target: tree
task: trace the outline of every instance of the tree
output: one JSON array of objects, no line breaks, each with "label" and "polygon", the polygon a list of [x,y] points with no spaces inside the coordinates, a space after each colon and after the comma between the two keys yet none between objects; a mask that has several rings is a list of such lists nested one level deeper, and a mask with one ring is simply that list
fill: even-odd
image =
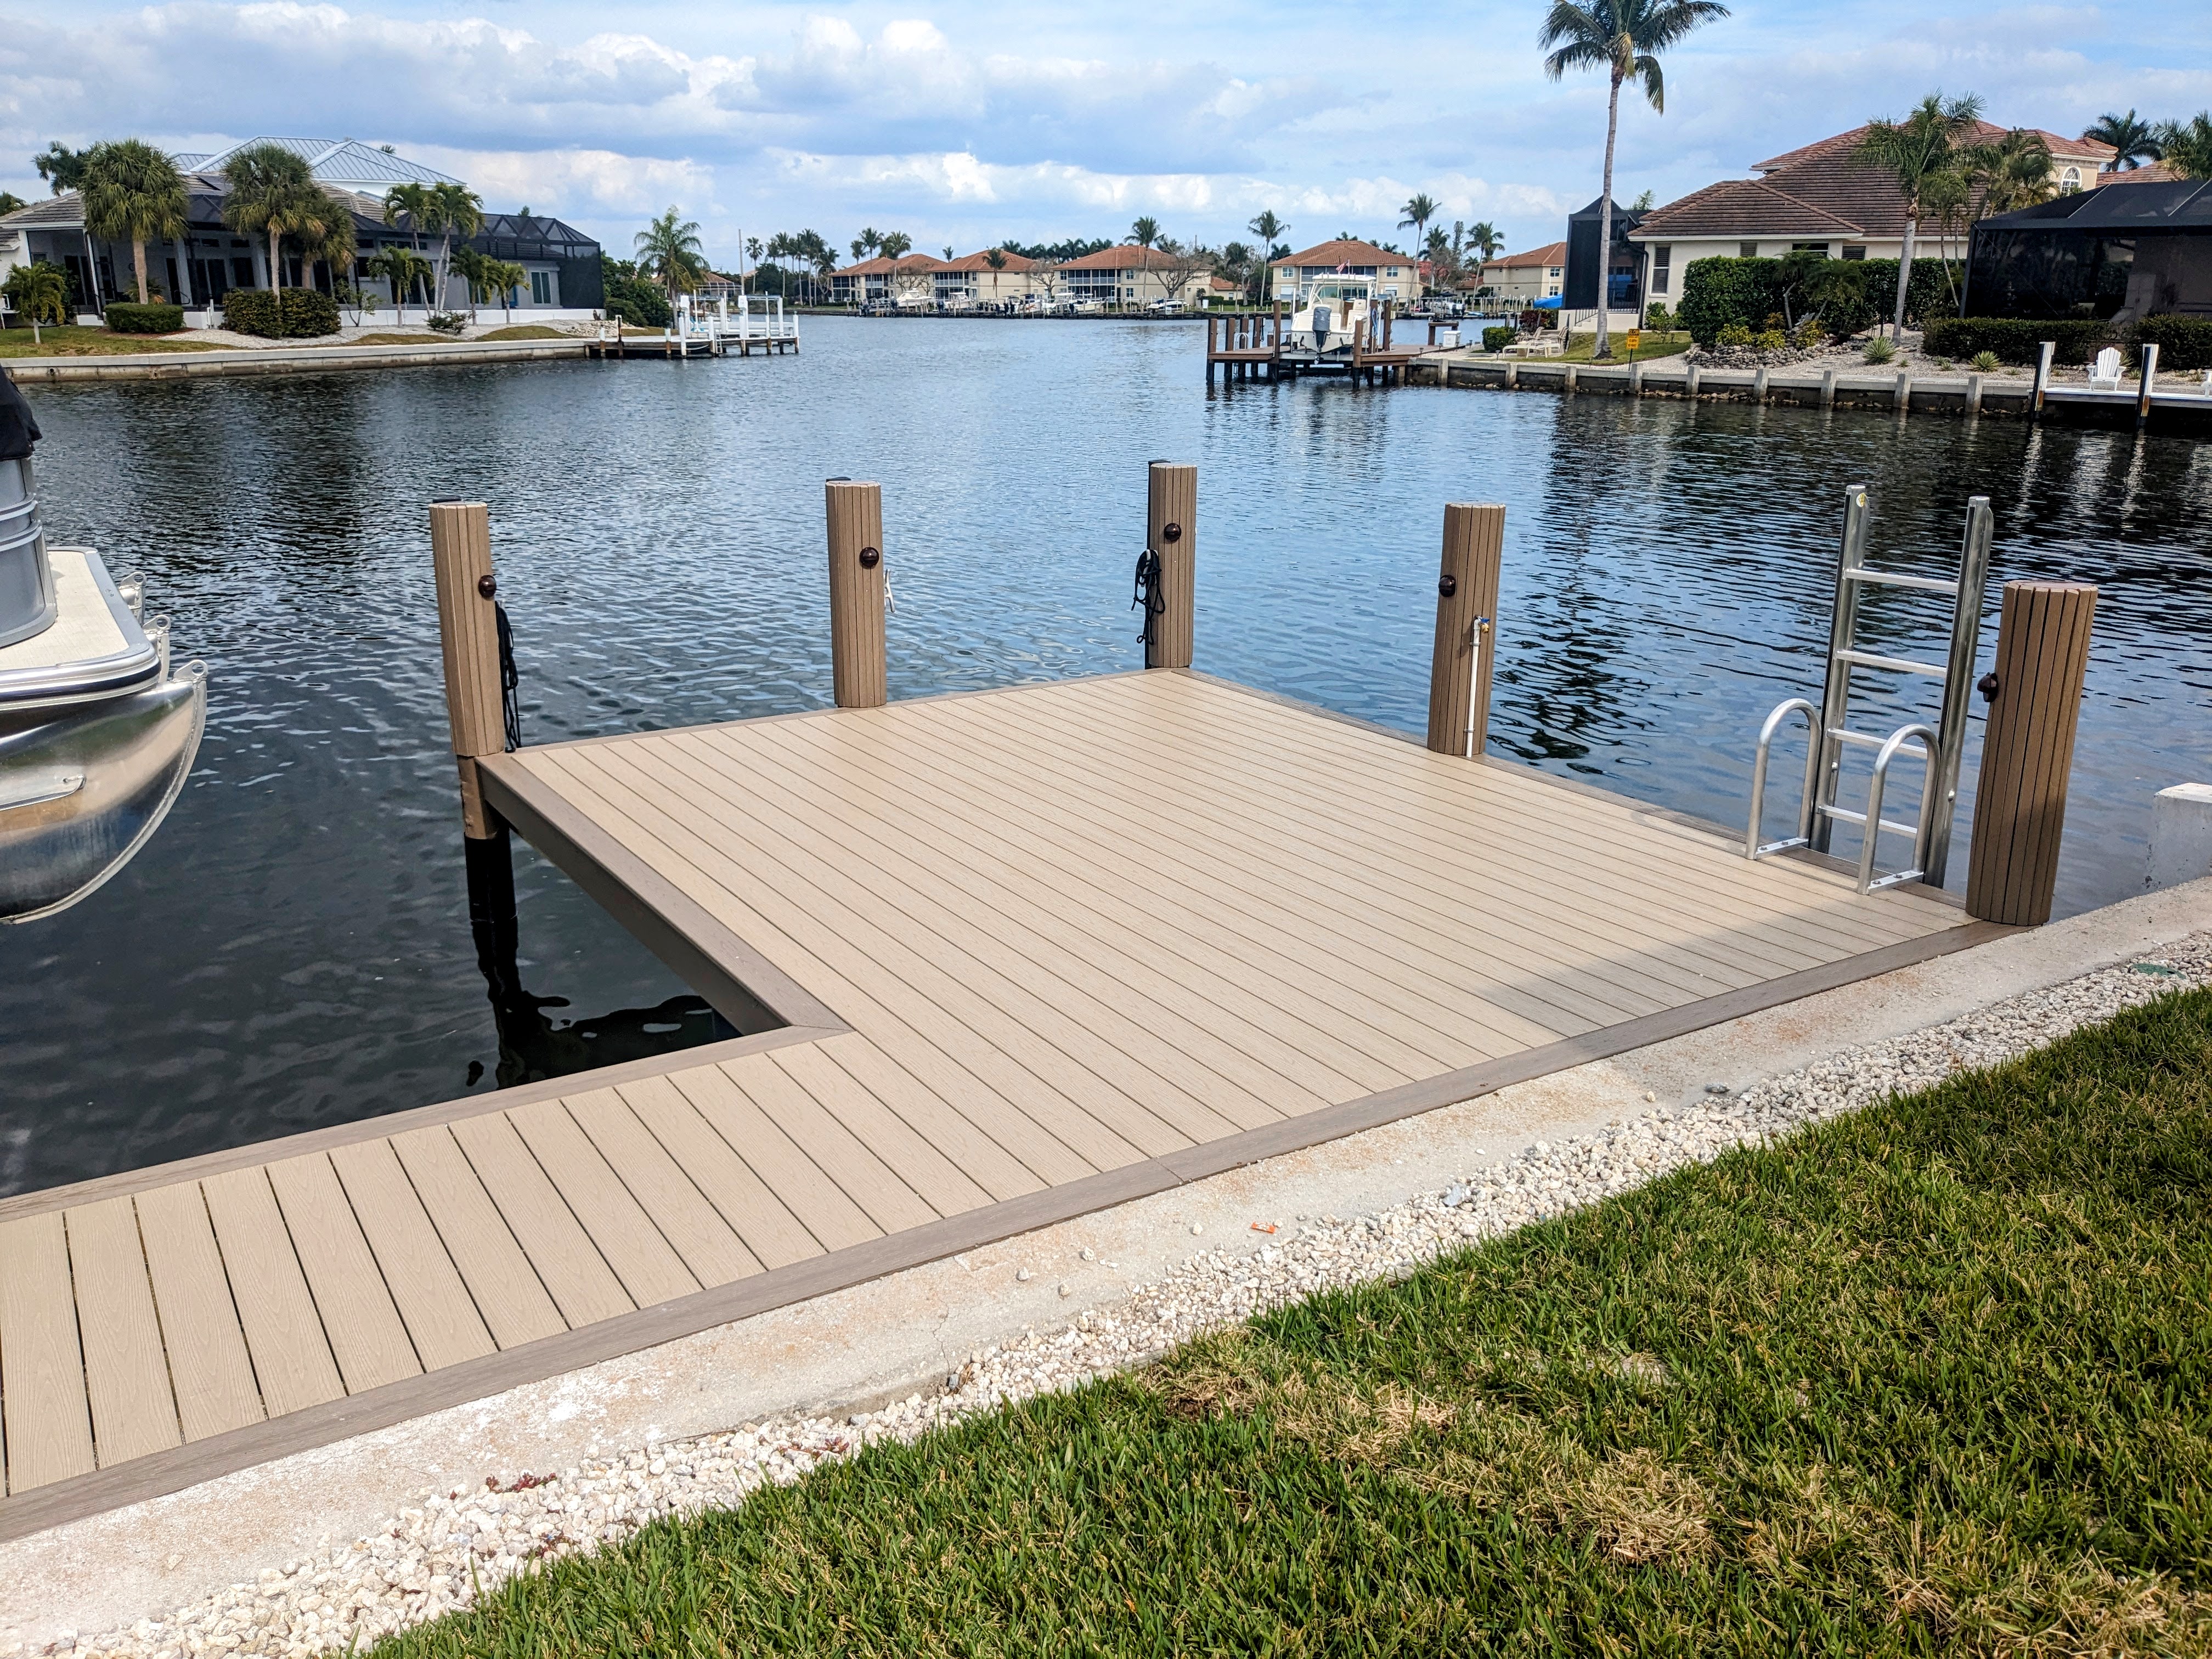
[{"label": "tree", "polygon": [[329,199],[315,183],[307,161],[288,149],[271,143],[252,146],[235,153],[225,165],[226,191],[222,214],[228,226],[241,232],[266,234],[271,290],[283,288],[282,240]]},{"label": "tree", "polygon": [[1187,245],[1170,237],[1162,236],[1158,239],[1158,252],[1164,258],[1153,267],[1170,302],[1178,302],[1182,291],[1194,277],[1213,270],[1216,257],[1209,248],[1195,241]]},{"label": "tree", "polygon": [[892,232],[882,234],[877,248],[883,257],[894,260],[905,257],[912,250],[912,238],[902,232]]},{"label": "tree", "polygon": [[2113,171],[2134,170],[2144,162],[2162,160],[2162,151],[2154,125],[2140,118],[2132,106],[2123,115],[2107,112],[2089,125],[2080,136],[2085,140],[2109,144],[2116,153],[2107,168]]},{"label": "tree", "polygon": [[1009,256],[1002,247],[993,247],[984,252],[983,259],[992,273],[992,301],[994,306],[998,303],[998,290],[1000,276],[1008,263]]},{"label": "tree", "polygon": [[59,325],[66,321],[70,285],[61,268],[42,259],[12,269],[1,289],[17,313],[33,325],[34,347],[41,343],[40,323]]},{"label": "tree", "polygon": [[1424,241],[1427,225],[1440,210],[1438,204],[1425,193],[1418,193],[1403,205],[1397,228],[1411,228],[1414,232],[1414,240],[1418,246]]},{"label": "tree", "polygon": [[447,180],[428,187],[420,222],[424,231],[435,232],[441,239],[434,282],[434,307],[441,312],[447,307],[453,243],[457,235],[465,242],[483,229],[482,200],[464,185]]},{"label": "tree", "polygon": [[862,261],[876,253],[882,246],[884,240],[883,234],[870,227],[865,228],[851,245],[854,257],[856,261]]},{"label": "tree", "polygon": [[14,212],[28,204],[23,199],[15,195],[12,191],[0,191],[0,215]]},{"label": "tree", "polygon": [[186,200],[183,178],[165,153],[137,138],[98,143],[85,155],[80,178],[86,229],[107,241],[126,241],[131,245],[137,297],[140,304],[148,302],[146,241],[180,235],[185,226]]},{"label": "tree", "polygon": [[365,263],[369,275],[388,278],[393,295],[397,320],[404,325],[404,310],[410,294],[419,286],[428,283],[432,270],[429,260],[407,248],[396,246],[387,247]]},{"label": "tree", "polygon": [[1977,128],[1981,105],[1978,98],[1969,95],[1945,101],[1939,92],[1931,94],[1901,123],[1878,118],[1870,123],[1854,158],[1893,174],[1905,199],[1905,218],[1893,325],[1893,339],[1901,339],[1916,236],[1920,221],[1929,207],[1954,191],[1963,160],[1964,142]]},{"label": "tree", "polygon": [[672,204],[666,213],[653,221],[646,230],[637,234],[634,240],[641,272],[656,279],[666,292],[672,307],[676,294],[696,289],[705,273],[703,249],[697,222],[680,220],[678,209]]},{"label": "tree", "polygon": [[1057,304],[1059,289],[1063,275],[1060,264],[1048,258],[1040,258],[1032,266],[1028,275],[1030,283],[1042,290],[1043,307],[1048,310]]},{"label": "tree", "polygon": [[1995,141],[1969,146],[1962,152],[1960,170],[1970,191],[1978,193],[1975,218],[2015,210],[2051,199],[2055,188],[2051,182],[2052,159],[2045,141],[2033,131],[2014,129]]},{"label": "tree", "polygon": [[452,264],[453,270],[461,276],[468,290],[471,324],[476,323],[479,290],[489,291],[491,287],[489,266],[501,263],[490,258],[472,246],[465,244],[454,252]]},{"label": "tree", "polygon": [[429,187],[418,183],[407,183],[390,188],[382,201],[382,219],[385,225],[396,227],[404,221],[413,250],[419,254],[422,246],[422,234],[432,210]]},{"label": "tree", "polygon": [[1477,222],[1468,234],[1468,245],[1477,252],[1480,262],[1486,264],[1498,257],[1504,245],[1503,237],[1492,222],[1485,221]]},{"label": "tree", "polygon": [[2212,110],[2200,112],[2185,123],[2177,120],[2164,122],[2156,131],[2163,163],[2185,179],[2212,179]]},{"label": "tree", "polygon": [[49,182],[51,194],[57,197],[80,187],[84,164],[90,150],[70,150],[58,141],[51,141],[46,152],[33,158],[34,166],[40,175]]},{"label": "tree", "polygon": [[529,271],[522,264],[485,257],[481,259],[481,279],[487,291],[497,295],[506,314],[506,321],[511,325],[514,295],[529,278]]},{"label": "tree", "polygon": [[1608,115],[1602,173],[1599,234],[1600,289],[1594,356],[1608,356],[1609,269],[1612,240],[1612,197],[1620,89],[1625,81],[1637,79],[1654,111],[1664,114],[1664,82],[1657,55],[1705,23],[1729,15],[1719,0],[1554,0],[1539,38],[1540,46],[1553,47],[1544,63],[1547,76],[1558,80],[1570,68],[1604,68],[1609,78]]},{"label": "tree", "polygon": [[1149,215],[1133,221],[1130,234],[1124,240],[1148,251],[1159,241],[1161,234],[1159,222]]},{"label": "tree", "polygon": [[1632,205],[1631,210],[1640,214],[1649,211],[1653,207],[1655,200],[1655,193],[1650,188],[1645,188],[1638,197]]},{"label": "tree", "polygon": [[317,191],[320,202],[310,203],[302,198],[293,229],[303,249],[303,278],[311,278],[311,266],[319,259],[327,264],[335,294],[337,285],[354,265],[358,246],[357,230],[350,207],[327,191]]}]

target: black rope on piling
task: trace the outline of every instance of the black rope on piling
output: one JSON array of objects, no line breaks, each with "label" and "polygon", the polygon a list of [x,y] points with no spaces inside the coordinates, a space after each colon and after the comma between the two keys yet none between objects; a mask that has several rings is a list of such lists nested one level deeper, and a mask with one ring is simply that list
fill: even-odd
[{"label": "black rope on piling", "polygon": [[510,753],[521,746],[518,691],[519,674],[514,654],[512,627],[503,605],[495,604],[504,720],[504,748]]},{"label": "black rope on piling", "polygon": [[1131,610],[1142,609],[1145,619],[1139,639],[1149,650],[1156,645],[1157,619],[1166,609],[1158,554],[1149,547],[1138,556]]}]

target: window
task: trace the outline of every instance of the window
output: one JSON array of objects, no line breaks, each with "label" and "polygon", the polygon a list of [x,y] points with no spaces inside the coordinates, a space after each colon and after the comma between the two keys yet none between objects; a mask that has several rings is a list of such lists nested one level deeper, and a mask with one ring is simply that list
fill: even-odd
[{"label": "window", "polygon": [[1652,281],[1651,287],[1655,295],[1669,292],[1671,257],[1671,245],[1660,245],[1653,250]]},{"label": "window", "polygon": [[236,257],[231,262],[234,277],[233,286],[251,289],[255,285],[254,261],[249,257]]},{"label": "window", "polygon": [[1756,241],[1740,241],[1738,257],[1744,258],[1751,258],[1759,257],[1759,244]]},{"label": "window", "polygon": [[2061,194],[2069,194],[2078,192],[2081,186],[2081,174],[2079,167],[2069,166],[2063,169],[2060,176]]},{"label": "window", "polygon": [[1867,248],[1863,245],[1844,244],[1842,249],[1841,257],[1844,260],[1864,260],[1867,256]]},{"label": "window", "polygon": [[1560,278],[1563,275],[1563,269],[1559,267],[1549,267],[1547,273],[1548,277],[1554,278]]},{"label": "window", "polygon": [[1826,242],[1797,241],[1791,244],[1792,252],[1811,252],[1827,258],[1830,246]]},{"label": "window", "polygon": [[530,273],[532,304],[550,307],[555,303],[554,292],[554,273],[542,270],[534,270]]}]

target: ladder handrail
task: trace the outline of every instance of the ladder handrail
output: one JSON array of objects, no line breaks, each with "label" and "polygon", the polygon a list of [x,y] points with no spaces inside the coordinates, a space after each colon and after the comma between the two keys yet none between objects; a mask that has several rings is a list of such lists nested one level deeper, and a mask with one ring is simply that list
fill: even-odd
[{"label": "ladder handrail", "polygon": [[1882,878],[1885,885],[1925,877],[1928,866],[1935,781],[1940,761],[1940,734],[1933,728],[1917,721],[1899,727],[1883,744],[1875,757],[1865,815],[1858,873],[1858,892],[1864,894],[1875,888],[1874,866],[1881,830],[1904,828],[1886,823],[1880,816],[1889,765],[1908,742],[1917,740],[1929,770],[1929,782],[1923,791],[1915,835],[1914,868]]},{"label": "ladder handrail", "polygon": [[[1752,785],[1750,813],[1746,838],[1746,857],[1755,860],[1767,854],[1808,844],[1814,809],[1814,795],[1822,750],[1819,709],[1807,698],[1787,699],[1770,713],[1759,734]],[[1800,834],[1770,843],[1761,843],[1765,787],[1772,742],[1788,715],[1801,711],[1808,721],[1808,752],[1799,816]]]}]

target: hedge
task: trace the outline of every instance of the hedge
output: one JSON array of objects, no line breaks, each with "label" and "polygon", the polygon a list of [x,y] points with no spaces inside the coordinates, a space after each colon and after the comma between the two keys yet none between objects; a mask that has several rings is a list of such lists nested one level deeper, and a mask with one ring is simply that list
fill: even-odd
[{"label": "hedge", "polygon": [[2160,348],[2160,370],[2194,371],[2212,368],[2212,319],[2161,314],[2144,319],[2135,326],[2134,339],[2137,346],[2156,343]]},{"label": "hedge", "polygon": [[612,275],[605,283],[605,309],[608,318],[619,318],[635,327],[666,328],[672,320],[672,312],[664,290],[648,281]]},{"label": "hedge", "polygon": [[[1734,323],[1758,333],[1766,327],[1769,316],[1781,315],[1785,327],[1793,327],[1808,315],[1817,314],[1832,336],[1847,337],[1893,315],[1898,270],[1897,260],[1840,260],[1808,252],[1781,258],[1710,258],[1692,262],[1686,269],[1678,320],[1702,346],[1716,344],[1721,330]],[[1907,296],[1908,322],[1941,315],[1955,305],[1960,267],[1931,258],[1915,259]]]},{"label": "hedge", "polygon": [[1487,326],[1483,330],[1481,337],[1484,350],[1494,353],[1501,350],[1516,338],[1519,331],[1517,328],[1509,325]]},{"label": "hedge", "polygon": [[160,335],[177,332],[184,327],[183,307],[176,304],[113,301],[106,307],[105,316],[106,325],[112,332],[142,335]]},{"label": "hedge", "polygon": [[2112,342],[2114,331],[2107,323],[2093,319],[2040,320],[2020,319],[1946,318],[1929,320],[1925,331],[1924,348],[1929,356],[1966,361],[1984,349],[1992,352],[2001,362],[2032,367],[2038,360],[2042,342],[2055,343],[2054,362],[2063,364],[2085,364],[2100,346]]},{"label": "hedge", "polygon": [[277,292],[267,289],[232,289],[226,293],[222,301],[226,326],[236,331],[269,338],[318,337],[338,332],[339,315],[336,300],[315,289],[291,289]]}]

